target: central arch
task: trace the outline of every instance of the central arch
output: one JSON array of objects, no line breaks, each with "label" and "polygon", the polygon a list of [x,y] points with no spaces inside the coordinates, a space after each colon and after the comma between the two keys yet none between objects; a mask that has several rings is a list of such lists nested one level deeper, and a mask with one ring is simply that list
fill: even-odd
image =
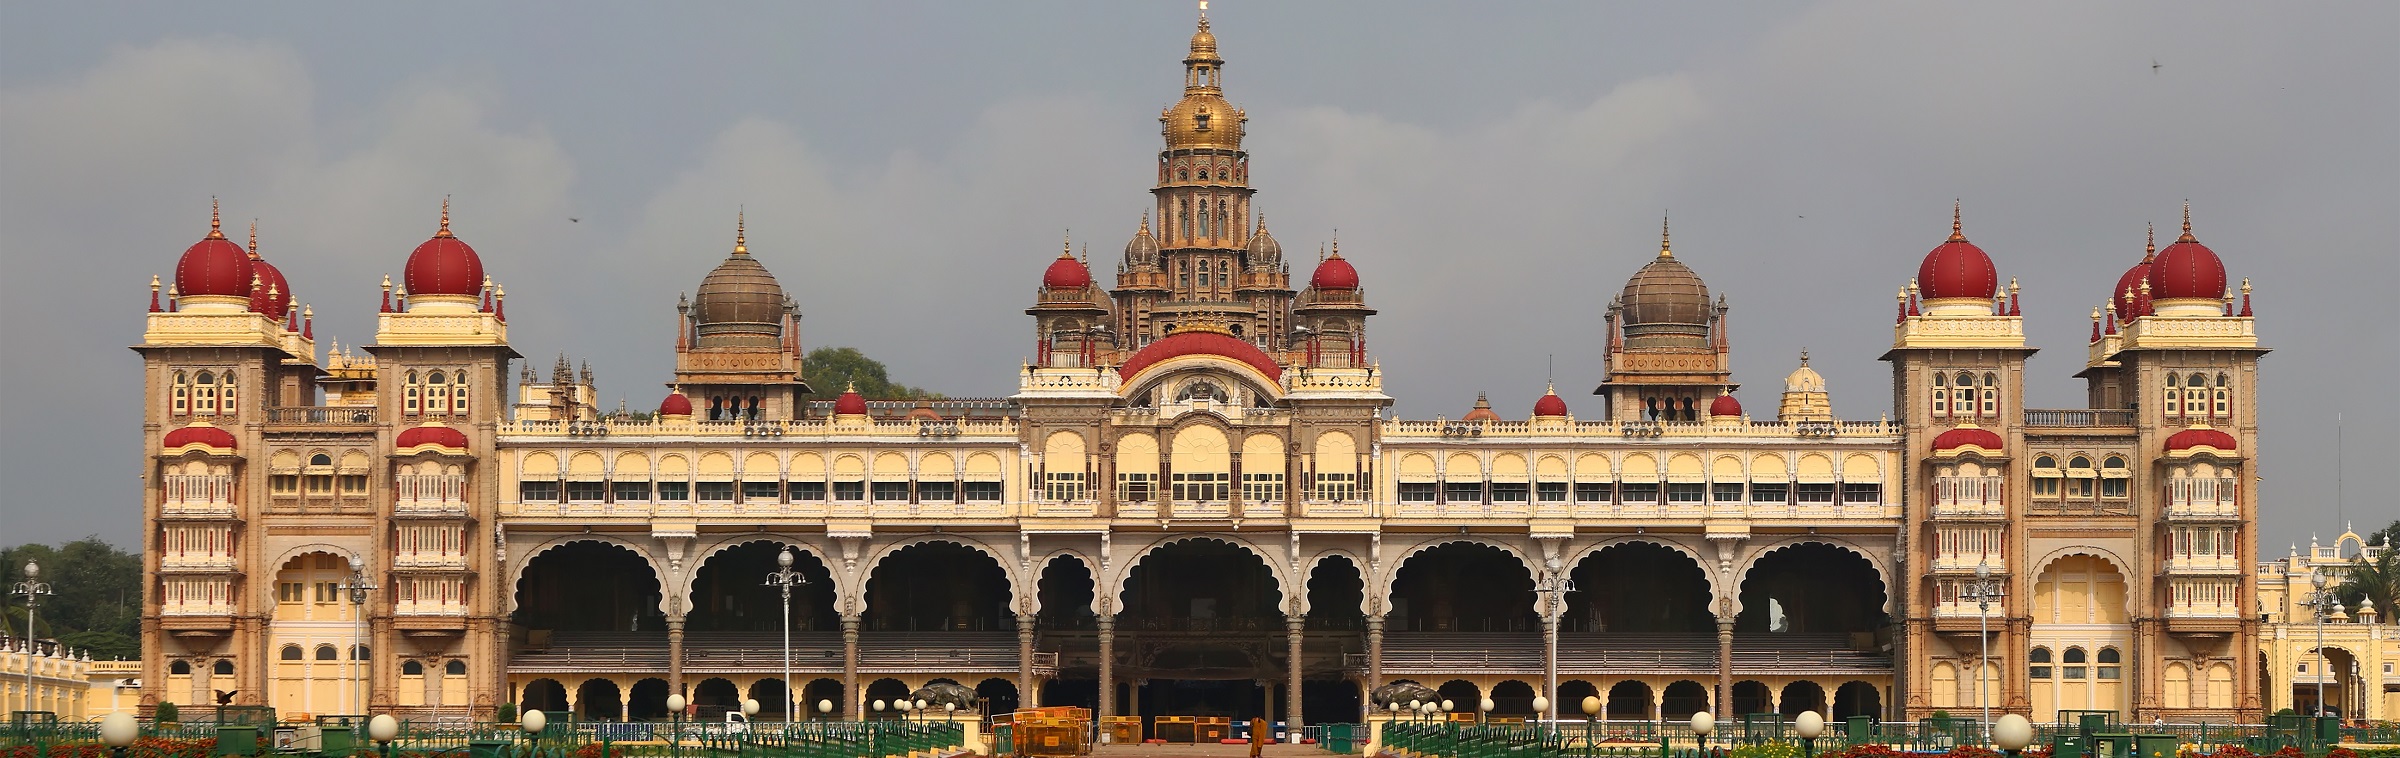
[{"label": "central arch", "polygon": [[1193,543],[1217,543],[1247,553],[1266,569],[1279,609],[1283,606],[1283,588],[1292,584],[1270,552],[1244,539],[1230,535],[1213,534],[1182,536],[1159,540],[1137,554],[1117,580],[1113,608],[1102,608],[1103,613],[1114,613],[1129,607],[1136,574],[1149,564],[1154,555]]},{"label": "central arch", "polygon": [[869,629],[881,631],[994,631],[1010,628],[1014,618],[1012,607],[1013,589],[1007,570],[992,555],[977,547],[950,540],[928,540],[902,546],[886,554],[874,564],[865,583],[863,623]]},{"label": "central arch", "polygon": [[756,539],[724,547],[708,555],[691,580],[686,630],[694,632],[760,632],[781,630],[781,590],[764,584],[765,577],[778,570],[778,554],[789,547],[794,552],[794,568],[806,582],[792,589],[791,627],[798,632],[835,630],[840,627],[834,600],[838,591],[831,570],[816,552],[771,539]]},{"label": "central arch", "polygon": [[1685,552],[1658,542],[1630,541],[1608,545],[1586,554],[1569,573],[1579,591],[1567,596],[1566,630],[1580,632],[1664,633],[1708,633],[1716,630],[1711,587],[1705,566]]},{"label": "central arch", "polygon": [[1280,681],[1288,674],[1283,657],[1287,597],[1274,563],[1252,547],[1222,536],[1198,536],[1167,541],[1145,552],[1125,573],[1115,649],[1137,651],[1115,669],[1120,690],[1103,694],[1129,705],[1137,698],[1143,715],[1214,715],[1241,719],[1278,714],[1276,688],[1259,683]]},{"label": "central arch", "polygon": [[1490,631],[1524,632],[1538,629],[1532,565],[1511,549],[1486,542],[1461,540],[1429,545],[1409,554],[1394,572],[1386,593],[1388,613],[1397,618],[1399,630],[1447,632],[1462,631]]}]

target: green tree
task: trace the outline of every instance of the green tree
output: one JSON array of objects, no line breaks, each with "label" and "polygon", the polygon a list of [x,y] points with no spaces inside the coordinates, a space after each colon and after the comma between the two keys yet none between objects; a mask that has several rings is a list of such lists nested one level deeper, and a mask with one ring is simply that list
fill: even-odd
[{"label": "green tree", "polygon": [[[54,638],[78,649],[90,649],[95,658],[138,658],[142,570],[141,558],[93,536],[56,546],[29,543],[0,550],[0,586],[13,586],[24,579],[23,568],[28,560],[39,561],[42,581],[49,584],[53,594],[44,598],[36,618],[35,637]],[[0,624],[10,634],[25,634],[26,611],[20,599],[14,598]]]},{"label": "green tree", "polygon": [[803,375],[818,397],[834,397],[852,386],[864,398],[875,400],[941,399],[944,395],[890,381],[886,366],[853,347],[821,347],[806,354],[803,360]]},{"label": "green tree", "polygon": [[2372,599],[2378,616],[2388,620],[2400,607],[2395,605],[2395,590],[2400,588],[2400,552],[2387,543],[2372,557],[2362,554],[2346,569],[2344,582],[2334,590],[2341,601],[2353,614],[2359,608],[2361,599]]},{"label": "green tree", "polygon": [[2363,539],[2368,545],[2391,546],[2400,541],[2400,520],[2396,520],[2383,529],[2363,535]]}]

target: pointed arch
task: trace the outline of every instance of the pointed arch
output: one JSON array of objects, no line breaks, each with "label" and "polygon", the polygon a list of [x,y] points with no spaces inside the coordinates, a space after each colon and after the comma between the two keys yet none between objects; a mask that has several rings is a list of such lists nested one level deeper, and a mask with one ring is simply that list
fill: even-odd
[{"label": "pointed arch", "polygon": [[1298,585],[1289,576],[1290,562],[1274,558],[1274,552],[1244,537],[1220,533],[1171,535],[1153,542],[1141,550],[1109,579],[1107,585],[1114,590],[1105,594],[1105,601],[1109,607],[1101,610],[1104,616],[1124,607],[1127,595],[1131,588],[1132,572],[1154,553],[1164,548],[1184,542],[1209,541],[1224,543],[1257,557],[1268,569],[1270,578],[1275,582],[1278,595],[1277,607],[1289,610],[1294,604],[1292,588]]},{"label": "pointed arch", "polygon": [[661,589],[658,608],[661,613],[670,613],[671,583],[672,574],[664,563],[645,546],[632,541],[605,534],[574,534],[549,539],[523,551],[521,556],[511,557],[505,588],[506,601],[502,610],[504,615],[516,611],[518,607],[518,587],[531,564],[541,555],[567,545],[580,542],[592,542],[625,549],[635,554],[651,570]]}]

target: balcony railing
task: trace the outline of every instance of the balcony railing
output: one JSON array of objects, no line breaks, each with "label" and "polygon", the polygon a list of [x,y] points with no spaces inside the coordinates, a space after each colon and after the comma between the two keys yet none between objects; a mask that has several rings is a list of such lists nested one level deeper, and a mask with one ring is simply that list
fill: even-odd
[{"label": "balcony railing", "polygon": [[2027,409],[2024,413],[2027,426],[2078,428],[2132,426],[2134,422],[2133,411],[2121,409]]},{"label": "balcony railing", "polygon": [[376,424],[378,416],[377,408],[369,407],[312,406],[308,407],[267,408],[268,417],[267,422],[273,425],[338,425],[351,426]]}]

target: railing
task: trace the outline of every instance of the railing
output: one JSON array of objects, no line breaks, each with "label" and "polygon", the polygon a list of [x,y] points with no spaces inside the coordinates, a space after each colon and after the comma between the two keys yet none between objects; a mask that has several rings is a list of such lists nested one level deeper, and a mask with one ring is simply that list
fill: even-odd
[{"label": "railing", "polygon": [[2025,409],[2025,425],[2039,427],[2065,427],[2070,428],[2131,426],[2134,422],[2134,411],[2121,409]]},{"label": "railing", "polygon": [[376,407],[319,406],[267,408],[267,423],[274,425],[371,425],[377,423],[378,413]]}]

